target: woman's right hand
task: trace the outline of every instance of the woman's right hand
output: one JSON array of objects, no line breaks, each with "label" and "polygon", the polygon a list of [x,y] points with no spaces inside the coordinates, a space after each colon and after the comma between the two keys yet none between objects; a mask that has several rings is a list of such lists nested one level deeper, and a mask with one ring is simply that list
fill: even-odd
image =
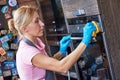
[{"label": "woman's right hand", "polygon": [[64,36],[60,41],[60,48],[59,52],[64,55],[66,55],[67,49],[67,48],[69,45],[71,41],[71,35],[66,35],[68,36]]},{"label": "woman's right hand", "polygon": [[96,30],[96,29],[93,23],[91,22],[89,22],[84,26],[83,31],[83,37],[82,41],[86,46],[90,43],[92,36],[92,32]]}]

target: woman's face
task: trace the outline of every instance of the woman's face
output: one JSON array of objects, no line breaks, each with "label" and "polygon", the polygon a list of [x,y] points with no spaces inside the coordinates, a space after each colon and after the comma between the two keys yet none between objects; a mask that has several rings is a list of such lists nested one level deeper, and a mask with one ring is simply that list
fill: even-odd
[{"label": "woman's face", "polygon": [[37,12],[35,12],[33,16],[33,19],[29,25],[27,25],[27,32],[29,35],[34,37],[39,36],[39,37],[43,36],[44,27],[44,23],[41,21],[39,16]]}]

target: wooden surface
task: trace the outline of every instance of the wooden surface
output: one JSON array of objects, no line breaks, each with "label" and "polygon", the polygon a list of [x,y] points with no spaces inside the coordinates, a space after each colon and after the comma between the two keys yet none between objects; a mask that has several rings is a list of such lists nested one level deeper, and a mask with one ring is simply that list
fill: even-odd
[{"label": "wooden surface", "polygon": [[94,15],[99,14],[98,6],[97,5],[97,1],[95,0],[62,0],[63,8],[65,15],[67,18],[72,18],[77,16],[73,16],[72,12],[75,10],[84,9],[87,17],[89,15]]},{"label": "wooden surface", "polygon": [[51,1],[50,0],[46,0],[41,2],[40,1],[41,7],[41,8],[43,15],[44,21],[46,25],[47,26],[48,26],[52,25],[52,21],[54,21],[54,16],[53,9],[51,3]]},{"label": "wooden surface", "polygon": [[120,28],[120,1],[118,0],[108,0],[110,1],[104,0],[98,0],[99,8],[101,14],[103,26],[104,28],[104,32],[105,30],[107,41],[106,39],[108,46],[109,54],[111,55],[112,61],[111,60],[113,67],[114,71],[116,80],[120,80],[120,68],[119,70],[120,66],[120,32],[119,34]]},{"label": "wooden surface", "polygon": [[0,14],[0,29],[6,29],[7,27],[7,23],[4,17],[3,18],[4,15],[1,11]]},{"label": "wooden surface", "polygon": [[35,6],[36,7],[37,6],[36,1],[37,0],[18,0],[18,3],[19,7],[22,6],[27,5],[31,6]]}]

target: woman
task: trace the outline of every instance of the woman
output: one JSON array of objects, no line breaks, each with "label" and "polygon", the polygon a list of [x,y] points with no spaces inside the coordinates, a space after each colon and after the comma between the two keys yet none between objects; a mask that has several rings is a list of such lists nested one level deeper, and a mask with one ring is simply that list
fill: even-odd
[{"label": "woman", "polygon": [[[62,60],[58,60],[51,57],[47,56],[47,54],[45,50],[45,46],[42,41],[37,37],[39,37],[43,36],[44,27],[44,23],[40,20],[37,9],[33,8],[29,6],[23,6],[19,8],[14,12],[13,19],[13,21],[11,21],[11,24],[15,23],[13,24],[15,25],[10,27],[15,27],[15,28],[18,32],[21,37],[22,35],[22,40],[20,41],[18,50],[16,56],[17,68],[19,75],[21,79],[22,80],[45,80],[45,74],[46,70],[49,70],[57,72],[61,72],[66,73],[77,60],[78,60],[82,53],[85,49],[91,40],[91,37],[92,33],[95,29],[95,28],[91,22],[86,24],[83,31],[84,32],[82,41],[81,42],[75,50],[71,52],[68,56],[64,57]],[[60,49],[57,54],[65,54],[68,46],[69,45],[71,36],[69,34],[68,36],[64,36],[60,42]],[[32,42],[36,47],[31,46],[26,43],[23,38],[24,38]]]}]

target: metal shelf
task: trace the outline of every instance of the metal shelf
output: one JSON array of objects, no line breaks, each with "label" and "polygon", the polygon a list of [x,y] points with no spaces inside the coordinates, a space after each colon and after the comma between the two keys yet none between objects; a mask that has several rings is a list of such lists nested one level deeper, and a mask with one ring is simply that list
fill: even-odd
[{"label": "metal shelf", "polygon": [[59,34],[47,34],[48,37],[53,36],[61,36],[70,35],[68,34],[61,34],[57,33]]},{"label": "metal shelf", "polygon": [[82,40],[82,37],[71,37],[71,40]]}]

